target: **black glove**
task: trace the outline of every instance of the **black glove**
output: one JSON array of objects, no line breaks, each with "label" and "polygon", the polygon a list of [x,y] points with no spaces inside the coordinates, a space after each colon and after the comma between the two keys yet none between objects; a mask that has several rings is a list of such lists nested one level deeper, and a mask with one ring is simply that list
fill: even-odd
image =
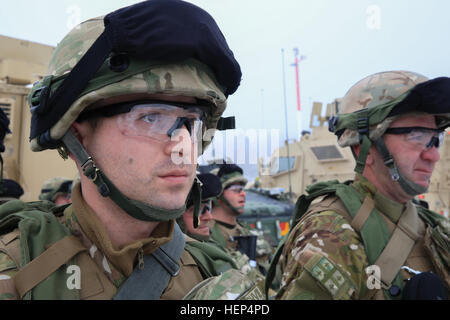
[{"label": "black glove", "polygon": [[434,273],[430,272],[424,272],[414,276],[408,280],[403,290],[403,300],[447,300],[446,290],[443,282],[439,276]]}]

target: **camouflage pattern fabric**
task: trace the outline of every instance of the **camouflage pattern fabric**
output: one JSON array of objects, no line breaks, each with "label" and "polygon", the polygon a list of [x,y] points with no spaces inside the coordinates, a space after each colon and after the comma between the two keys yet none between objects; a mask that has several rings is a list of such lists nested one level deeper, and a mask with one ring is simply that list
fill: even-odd
[{"label": "camouflage pattern fabric", "polygon": [[45,182],[44,183],[42,187],[41,193],[39,196],[39,200],[43,200],[54,201],[57,196],[62,195],[67,195],[67,192],[62,192],[60,189],[64,183],[70,183],[72,180],[66,178],[60,177],[55,177],[50,179]]},{"label": "camouflage pattern fabric", "polygon": [[[344,97],[339,107],[338,114],[345,114],[352,113],[364,109],[370,109],[391,101],[397,98],[407,91],[411,89],[416,85],[429,80],[425,76],[415,73],[407,71],[393,71],[377,73],[369,76],[361,80],[351,87]],[[356,130],[346,129],[339,139],[338,144],[342,147],[360,144],[359,135]],[[370,139],[373,140],[381,136],[396,117],[391,117],[386,119],[377,125],[371,128]]]},{"label": "camouflage pattern fabric", "polygon": [[276,298],[287,300],[300,299],[308,300],[317,299],[321,300],[342,299],[357,299],[365,295],[367,277],[364,271],[368,264],[363,245],[358,235],[343,217],[333,211],[326,211],[316,215],[307,217],[294,228],[287,241],[280,262],[283,270],[281,288],[278,292]]},{"label": "camouflage pattern fabric", "polygon": [[[119,74],[113,72],[107,68],[101,68],[94,79],[90,81],[88,86],[62,117],[50,130],[51,137],[56,140],[61,138],[82,111],[96,102],[121,96],[122,103],[124,96],[143,93],[150,94],[160,94],[190,96],[212,103],[212,107],[206,120],[206,129],[215,128],[219,119],[226,107],[226,98],[209,67],[193,59],[173,64],[162,64],[158,62],[132,61],[128,70]],[[49,63],[48,74],[58,77],[70,72],[77,63],[87,51],[104,29],[103,17],[98,17],[85,21],[73,29],[57,46]],[[36,138],[31,141],[31,151],[42,151],[42,147],[38,143]],[[204,148],[210,143],[211,139],[205,139],[203,146]]]},{"label": "camouflage pattern fabric", "polygon": [[325,210],[317,214],[311,215],[307,213],[292,230],[287,239],[279,264],[282,270],[281,288],[276,295],[276,299],[290,300],[294,299],[309,300],[329,300],[334,299],[338,300],[359,299],[367,294],[367,276],[364,270],[369,264],[361,238],[344,217],[337,212]]},{"label": "camouflage pattern fabric", "polygon": [[[249,277],[252,281],[256,282],[260,281],[264,281],[264,276],[258,269],[251,266],[250,264],[249,257],[245,254],[244,254],[237,250],[225,249],[225,252],[232,258],[236,265],[237,269]],[[223,248],[221,247],[216,244],[218,247]]]},{"label": "camouflage pattern fabric", "polygon": [[228,174],[224,174],[220,179],[222,183],[222,189],[225,190],[225,188],[234,184],[240,184],[244,186],[246,185],[248,181],[243,175],[236,171]]},{"label": "camouflage pattern fabric", "polygon": [[[110,282],[117,288],[126,280],[133,270],[134,261],[136,256],[139,256],[139,251],[143,250],[142,254],[147,254],[149,250],[170,241],[170,236],[164,235],[160,238],[152,238],[144,239],[139,242],[133,243],[119,251],[114,249],[105,237],[104,230],[102,232],[96,223],[88,223],[89,227],[83,224],[84,228],[81,227],[80,219],[88,217],[93,218],[88,211],[81,214],[77,212],[78,216],[75,215],[74,206],[79,204],[78,199],[80,195],[79,184],[74,187],[74,200],[73,204],[64,210],[64,215],[58,218],[62,225],[68,228],[71,234],[75,235],[78,239],[88,250],[90,257]],[[192,288],[203,279],[193,258],[185,251],[182,257],[182,262],[179,276],[172,278],[169,283],[168,288],[170,287],[161,297],[161,299],[180,299]],[[9,278],[13,278],[18,271],[17,265],[13,258],[0,251],[0,291],[0,299],[17,299],[16,292],[5,292],[4,289],[14,281]],[[102,250],[93,239],[92,234],[102,239],[96,239],[110,249]],[[9,234],[6,234],[7,239],[11,238]],[[14,284],[10,290],[15,290]],[[79,298],[84,299],[81,293]],[[67,286],[64,282],[63,287]]]},{"label": "camouflage pattern fabric", "polygon": [[[336,197],[327,198],[321,197],[315,200],[306,214],[299,221],[292,230],[287,239],[279,264],[283,271],[281,287],[276,296],[277,299],[398,299],[402,296],[391,295],[387,290],[375,290],[380,288],[373,288],[372,277],[369,279],[370,272],[368,254],[365,250],[370,243],[363,243],[359,234],[350,224],[351,216],[340,211],[346,209],[342,206],[333,206],[337,211],[328,209]],[[421,213],[417,218],[417,226],[414,230],[419,236],[403,264],[413,269],[423,272],[431,271],[442,275],[442,279],[446,282],[445,272],[441,272],[435,263],[433,256],[429,251],[430,246],[427,242],[429,226],[430,220],[432,226],[442,226],[447,232],[439,233],[439,237],[435,237],[431,246],[439,250],[444,257],[436,260],[445,263],[449,253],[441,250],[449,244],[441,241],[448,233],[448,219],[435,214],[424,217]],[[381,195],[371,183],[361,175],[357,175],[352,187],[363,196],[368,196],[374,199],[375,207],[382,213],[384,222],[392,233],[405,210],[405,206]],[[406,280],[415,275],[402,269],[399,273],[400,278]],[[371,241],[382,240],[375,237]],[[440,216],[437,221],[433,215]]]},{"label": "camouflage pattern fabric", "polygon": [[232,250],[237,250],[237,243],[232,237],[239,236],[244,236],[253,235],[257,236],[256,254],[257,258],[259,257],[263,259],[268,258],[273,252],[273,248],[263,236],[261,232],[248,226],[244,224],[239,223],[234,227],[226,225],[223,223],[215,221],[214,226],[211,230],[211,238],[215,240],[219,243],[216,239],[220,237],[216,233],[221,233],[222,237],[224,237],[226,241],[225,248]]},{"label": "camouflage pattern fabric", "polygon": [[265,298],[263,288],[263,280],[256,283],[251,280],[243,273],[235,269],[231,269],[218,276],[209,278],[200,283],[191,290],[182,300],[264,300]]},{"label": "camouflage pattern fabric", "polygon": [[[273,253],[273,249],[268,242],[258,231],[244,225],[238,224],[233,228],[229,228],[222,223],[215,221],[214,225],[211,229],[211,241],[213,241],[224,249],[230,257],[232,257],[239,269],[247,275],[251,274],[253,279],[263,277],[263,272],[265,274],[269,268],[270,264],[270,260]],[[239,236],[245,236],[248,235],[257,235],[256,248],[256,261],[258,268],[252,267],[249,263],[249,257],[245,254],[240,252],[237,248],[237,242],[232,237]],[[224,239],[226,242],[222,242],[218,239]]]}]

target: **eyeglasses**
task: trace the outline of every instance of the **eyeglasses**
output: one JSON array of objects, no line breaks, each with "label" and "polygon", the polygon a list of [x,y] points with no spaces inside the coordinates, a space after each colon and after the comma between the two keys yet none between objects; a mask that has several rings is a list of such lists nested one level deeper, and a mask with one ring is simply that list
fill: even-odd
[{"label": "eyeglasses", "polygon": [[124,135],[133,136],[142,136],[152,138],[161,141],[166,141],[178,134],[181,129],[186,128],[190,135],[192,143],[198,142],[197,137],[203,126],[203,112],[200,107],[180,107],[176,104],[150,103],[142,103],[132,106],[129,112],[119,114],[117,118],[118,127]]},{"label": "eyeglasses", "polygon": [[401,127],[397,128],[388,128],[385,133],[387,134],[404,135],[407,142],[414,146],[418,149],[423,150],[427,150],[433,147],[439,148],[442,144],[444,136],[444,132],[442,130],[430,128],[422,127]]},{"label": "eyeglasses", "polygon": [[239,194],[240,193],[243,191],[244,191],[244,187],[240,185],[233,185],[227,188],[226,189],[226,190],[230,190],[234,192]]},{"label": "eyeglasses", "polygon": [[211,212],[212,208],[212,200],[204,200],[206,201],[202,201],[201,204],[203,207],[200,213],[202,215],[206,213],[207,211]]}]

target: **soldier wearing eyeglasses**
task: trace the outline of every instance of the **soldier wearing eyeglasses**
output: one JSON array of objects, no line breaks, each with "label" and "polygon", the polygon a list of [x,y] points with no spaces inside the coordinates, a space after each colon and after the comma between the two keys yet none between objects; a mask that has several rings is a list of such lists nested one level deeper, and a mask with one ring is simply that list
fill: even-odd
[{"label": "soldier wearing eyeglasses", "polygon": [[354,181],[338,182],[337,180],[318,183],[307,188],[307,194],[301,196],[297,202],[293,228],[279,253],[281,257],[279,262],[283,272],[282,286],[277,295],[277,299],[446,299],[450,288],[449,265],[449,239],[450,229],[448,219],[413,203],[414,197],[427,191],[434,168],[440,158],[439,151],[445,129],[450,125],[450,78],[443,77],[430,80],[417,73],[405,71],[390,71],[371,75],[361,80],[349,89],[338,108],[337,115],[329,120],[330,131],[337,135],[340,147],[351,147],[356,161]]},{"label": "soldier wearing eyeglasses", "polygon": [[[35,152],[56,148],[64,159],[72,158],[81,177],[72,187],[72,205],[56,207],[49,201],[27,203],[13,200],[0,207],[0,299],[140,300],[181,299],[202,281],[218,274],[208,268],[209,264],[187,249],[186,238],[174,221],[185,212],[187,195],[192,194],[196,205],[200,202],[199,184],[195,181],[197,158],[211,141],[202,140],[203,133],[217,128],[227,103],[227,97],[237,90],[241,77],[240,67],[215,21],[206,11],[188,2],[176,0],[155,0],[141,2],[83,22],[68,33],[59,43],[49,63],[49,74],[34,85],[28,98],[32,117],[30,133],[31,149]],[[248,289],[238,285],[239,293]],[[242,277],[238,277],[240,285],[245,283]]]}]

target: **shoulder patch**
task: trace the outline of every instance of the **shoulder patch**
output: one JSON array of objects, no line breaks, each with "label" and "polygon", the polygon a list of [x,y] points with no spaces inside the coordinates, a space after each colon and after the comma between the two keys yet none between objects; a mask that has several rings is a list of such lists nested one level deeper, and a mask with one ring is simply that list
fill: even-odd
[{"label": "shoulder patch", "polygon": [[320,285],[328,291],[334,299],[338,300],[345,299],[350,299],[355,290],[355,286],[349,277],[337,266],[325,257],[319,254],[315,254],[305,265],[305,269],[318,281]]}]

